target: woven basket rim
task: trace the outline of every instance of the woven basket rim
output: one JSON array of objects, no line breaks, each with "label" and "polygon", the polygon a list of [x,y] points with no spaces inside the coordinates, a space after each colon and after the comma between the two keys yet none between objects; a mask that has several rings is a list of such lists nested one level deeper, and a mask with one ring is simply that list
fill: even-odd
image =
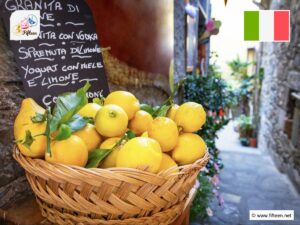
[{"label": "woven basket rim", "polygon": [[[39,158],[34,158],[28,157],[22,154],[16,145],[14,145],[13,150],[13,156],[16,161],[21,164],[25,171],[27,167],[24,164],[28,166],[32,164],[31,162],[36,162],[34,166],[37,166],[41,168],[47,167],[49,166],[59,170],[63,169],[65,171],[69,170],[83,172],[88,174],[92,174],[96,175],[96,174],[105,172],[118,174],[122,174],[122,172],[130,173],[135,174],[142,174],[146,176],[152,176],[160,178],[163,177],[169,177],[174,176],[181,175],[185,169],[191,169],[192,166],[196,168],[200,161],[208,160],[210,157],[210,155],[207,148],[205,154],[202,158],[195,161],[194,163],[180,166],[174,166],[162,172],[158,173],[154,173],[139,169],[131,168],[120,167],[106,168],[88,168],[77,166],[71,165],[67,165],[59,163],[47,162],[46,160]],[[175,170],[179,170],[179,172],[175,172]]]}]

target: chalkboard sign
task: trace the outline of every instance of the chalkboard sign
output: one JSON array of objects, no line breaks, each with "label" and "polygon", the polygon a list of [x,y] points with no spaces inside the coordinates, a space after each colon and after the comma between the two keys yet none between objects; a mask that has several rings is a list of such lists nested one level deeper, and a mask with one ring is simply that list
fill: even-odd
[{"label": "chalkboard sign", "polygon": [[[58,95],[64,92],[74,91],[83,86],[87,80],[91,83],[91,87],[87,95],[89,99],[107,95],[109,91],[104,69],[103,60],[91,11],[84,0],[4,0],[0,5],[0,14],[4,22],[9,38],[10,30],[10,15],[17,10],[39,10],[40,20],[40,31],[38,39],[17,41],[11,39],[10,43],[18,66],[18,70],[23,82],[25,90],[27,96],[34,98],[40,105],[52,105]],[[29,22],[34,22],[34,19],[29,18]],[[23,18],[19,18],[22,24]]]}]

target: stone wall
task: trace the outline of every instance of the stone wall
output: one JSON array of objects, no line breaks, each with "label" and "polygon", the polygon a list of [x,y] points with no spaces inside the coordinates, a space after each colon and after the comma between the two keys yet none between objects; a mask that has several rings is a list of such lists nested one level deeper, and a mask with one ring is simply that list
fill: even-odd
[{"label": "stone wall", "polygon": [[291,90],[292,91],[300,91],[300,0],[272,0],[270,7],[272,9],[291,9],[291,39],[290,43],[267,43],[261,44],[262,52],[260,66],[264,68],[264,77],[262,89],[261,104],[261,120],[259,142],[259,146],[269,150],[273,157],[276,164],[281,171],[288,174],[292,181],[297,185],[300,191],[300,149],[296,149],[292,144],[290,139],[284,131],[285,121],[287,114],[288,103]]},{"label": "stone wall", "polygon": [[185,60],[186,55],[185,44],[186,33],[185,32],[186,27],[185,26],[185,2],[181,0],[174,0],[174,82],[176,83],[180,81],[181,79],[185,77],[186,69],[185,64],[186,58]]},{"label": "stone wall", "polygon": [[13,131],[12,127],[15,116],[18,111],[18,107],[24,95],[20,78],[16,75],[16,66],[13,60],[13,54],[9,48],[6,34],[2,23],[0,23],[0,208],[10,205],[13,202],[30,193],[28,185],[24,175],[24,172],[12,158],[13,136]]}]

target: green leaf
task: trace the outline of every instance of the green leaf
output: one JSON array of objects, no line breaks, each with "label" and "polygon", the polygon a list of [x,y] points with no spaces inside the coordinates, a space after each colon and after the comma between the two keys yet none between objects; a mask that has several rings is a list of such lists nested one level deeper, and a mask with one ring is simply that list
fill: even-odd
[{"label": "green leaf", "polygon": [[135,138],[135,134],[130,130],[129,129],[126,133],[127,139],[129,140],[133,138]]},{"label": "green leaf", "polygon": [[60,123],[60,119],[51,115],[51,114],[48,115],[49,119],[50,120],[47,119],[48,122],[49,120],[49,132],[51,134],[55,131],[56,131]]},{"label": "green leaf", "polygon": [[46,121],[46,112],[45,114],[37,113],[36,112],[35,116],[31,117],[31,121],[34,123],[40,123]]},{"label": "green leaf", "polygon": [[51,134],[50,130],[51,131],[50,125],[51,121],[50,123],[52,117],[51,112],[51,108],[49,108],[51,107],[47,108],[46,112],[46,116],[47,120],[46,129],[45,133],[47,141],[47,147],[46,151],[50,156],[50,157],[52,156],[51,147]]},{"label": "green leaf", "polygon": [[86,122],[87,123],[94,124],[94,118],[92,117],[83,117],[83,118]]},{"label": "green leaf", "polygon": [[154,106],[153,109],[156,113],[160,108],[160,106]]},{"label": "green leaf", "polygon": [[54,139],[59,141],[67,139],[71,136],[72,132],[72,131],[71,127],[65,124],[61,124],[58,130],[58,133],[56,137],[54,137],[56,138]]},{"label": "green leaf", "polygon": [[20,143],[23,145],[29,149],[30,149],[30,147],[35,139],[34,138],[31,133],[30,130],[26,130],[26,132],[25,139]]},{"label": "green leaf", "polygon": [[53,118],[52,118],[50,127],[51,129],[51,133],[55,131],[60,124],[65,124],[69,122],[72,117],[85,105],[88,103],[88,99],[86,95],[87,91],[90,87],[91,86],[89,82],[87,82],[84,86],[75,92],[71,92],[62,94],[63,95],[58,96],[55,106],[53,110]]},{"label": "green leaf", "polygon": [[88,162],[86,166],[86,168],[97,168],[103,159],[111,153],[113,151],[110,149],[95,149],[95,150],[90,153],[89,152]]},{"label": "green leaf", "polygon": [[84,118],[78,114],[75,114],[70,120],[67,124],[71,129],[73,133],[74,132],[81,129],[86,126],[87,122],[87,119]]},{"label": "green leaf", "polygon": [[155,111],[154,110],[150,105],[146,104],[140,104],[140,109],[147,112],[151,115],[153,115]]},{"label": "green leaf", "polygon": [[156,113],[156,117],[164,117],[166,116],[168,111],[171,107],[171,105],[164,105],[162,106],[158,109]]}]

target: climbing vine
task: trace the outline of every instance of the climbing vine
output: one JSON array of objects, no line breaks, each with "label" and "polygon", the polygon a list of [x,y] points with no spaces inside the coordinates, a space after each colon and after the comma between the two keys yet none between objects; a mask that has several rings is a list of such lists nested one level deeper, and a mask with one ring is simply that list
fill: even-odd
[{"label": "climbing vine", "polygon": [[229,121],[228,117],[226,116],[229,108],[236,102],[236,97],[233,91],[223,78],[221,78],[221,74],[218,71],[215,65],[210,65],[208,74],[206,77],[199,75],[193,75],[187,76],[184,86],[184,92],[185,100],[197,102],[203,105],[207,113],[207,119],[206,123],[198,133],[206,142],[211,158],[208,163],[205,170],[199,174],[198,179],[200,186],[197,191],[196,196],[191,209],[191,216],[198,216],[201,218],[206,218],[210,211],[208,207],[212,196],[214,196],[219,200],[219,204],[223,206],[223,200],[218,191],[218,182],[219,180],[218,175],[224,166],[220,157],[219,156],[219,151],[216,146],[217,132],[225,126]]}]

